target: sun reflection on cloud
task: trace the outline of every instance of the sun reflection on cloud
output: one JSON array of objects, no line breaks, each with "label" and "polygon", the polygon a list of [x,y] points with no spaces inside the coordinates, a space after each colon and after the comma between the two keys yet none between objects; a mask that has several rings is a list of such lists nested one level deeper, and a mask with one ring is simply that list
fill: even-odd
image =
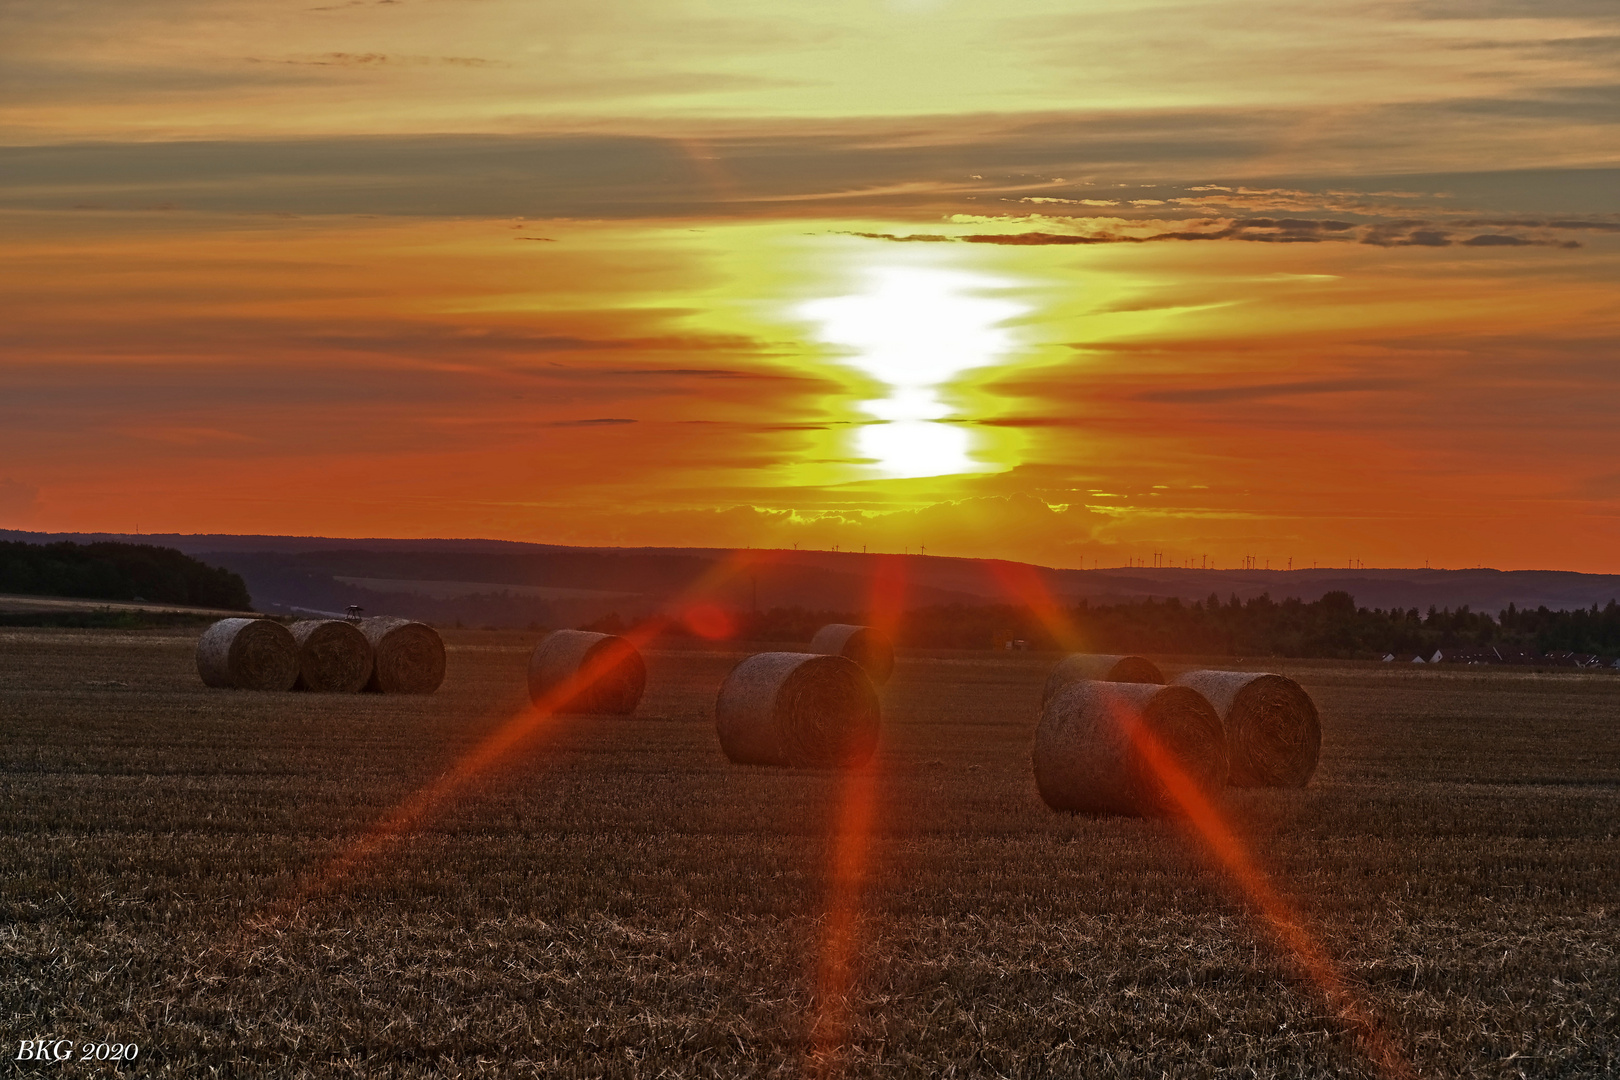
[{"label": "sun reflection on cloud", "polygon": [[948,421],[953,411],[940,395],[963,372],[997,363],[1017,348],[1007,322],[1031,310],[1027,304],[992,294],[1013,284],[1003,279],[951,269],[891,266],[868,270],[864,291],[800,304],[796,313],[819,324],[819,339],[847,351],[841,360],[889,387],[885,397],[859,403],[876,422],[861,426],[856,448],[887,478],[919,477],[982,471],[990,467],[972,458],[972,436],[966,428]]}]

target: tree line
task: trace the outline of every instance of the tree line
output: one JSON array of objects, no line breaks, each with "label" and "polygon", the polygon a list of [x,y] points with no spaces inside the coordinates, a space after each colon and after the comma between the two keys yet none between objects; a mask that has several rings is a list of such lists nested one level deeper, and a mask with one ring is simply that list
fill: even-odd
[{"label": "tree line", "polygon": [[[1543,652],[1558,650],[1611,655],[1620,653],[1620,603],[1575,610],[1519,609],[1512,605],[1495,617],[1469,608],[1389,609],[1358,607],[1349,593],[1336,590],[1311,603],[1294,598],[1277,601],[1264,594],[1242,602],[1235,595],[1223,602],[1217,595],[1190,604],[1174,598],[1093,605],[1085,601],[1063,611],[1063,618],[1086,650],[1102,652],[1324,658],[1369,658],[1391,653],[1428,656],[1438,649],[1516,648]],[[937,605],[908,611],[895,632],[897,644],[928,648],[989,648],[1004,640],[1023,640],[1032,649],[1061,649],[1060,632],[1020,605]],[[745,641],[806,643],[818,627],[829,622],[864,622],[859,613],[778,608],[738,615],[732,636]],[[615,619],[600,628],[615,629],[622,625]]]},{"label": "tree line", "polygon": [[234,572],[207,565],[172,548],[105,541],[83,545],[65,541],[41,545],[0,541],[0,593],[130,601],[136,600],[245,611],[252,609],[246,582]]}]

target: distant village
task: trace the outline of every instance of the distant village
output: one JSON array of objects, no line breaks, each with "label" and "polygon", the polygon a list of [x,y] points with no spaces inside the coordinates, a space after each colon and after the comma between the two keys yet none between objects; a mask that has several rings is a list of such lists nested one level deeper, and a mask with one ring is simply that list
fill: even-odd
[{"label": "distant village", "polygon": [[1430,656],[1388,653],[1381,658],[1385,662],[1404,662],[1422,664],[1509,665],[1539,667],[1556,667],[1586,669],[1620,669],[1620,658],[1605,657],[1595,654],[1558,650],[1542,653],[1525,649],[1488,647],[1471,649],[1437,649]]}]

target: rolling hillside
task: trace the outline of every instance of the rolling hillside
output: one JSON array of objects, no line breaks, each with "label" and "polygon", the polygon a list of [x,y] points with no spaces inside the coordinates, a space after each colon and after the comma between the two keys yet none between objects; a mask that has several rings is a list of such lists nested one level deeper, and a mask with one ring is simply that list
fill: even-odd
[{"label": "rolling hillside", "polygon": [[991,560],[824,551],[580,548],[490,540],[184,535],[43,534],[0,531],[0,540],[59,541],[133,540],[172,547],[242,575],[260,609],[285,612],[339,611],[358,603],[370,613],[393,613],[448,623],[518,627],[575,624],[615,613],[628,620],[661,609],[699,581],[705,601],[740,610],[796,607],[857,612],[867,606],[875,577],[902,578],[905,607],[1005,601],[1007,573],[1034,575],[1060,602],[1222,596],[1316,599],[1331,591],[1349,592],[1361,606],[1388,608],[1468,607],[1495,613],[1511,603],[1523,608],[1582,609],[1620,596],[1620,576],[1553,571],[1403,569],[1213,570],[1132,567],[1089,570],[1034,568]]}]

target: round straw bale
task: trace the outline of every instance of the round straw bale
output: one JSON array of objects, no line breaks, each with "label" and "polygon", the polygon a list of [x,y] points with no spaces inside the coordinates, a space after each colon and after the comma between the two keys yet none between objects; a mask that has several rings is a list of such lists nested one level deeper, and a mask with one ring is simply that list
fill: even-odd
[{"label": "round straw bale", "polygon": [[1203,697],[1187,687],[1082,680],[1063,688],[1046,704],[1036,731],[1033,755],[1035,777],[1041,797],[1052,809],[1104,814],[1151,816],[1180,814],[1183,806],[1174,793],[1181,782],[1154,763],[1167,757],[1174,770],[1207,795],[1225,783],[1228,770],[1227,748],[1218,715]]},{"label": "round straw bale", "polygon": [[397,693],[433,693],[443,681],[446,665],[444,645],[438,633],[426,624],[396,617],[377,617],[364,620],[359,627],[372,648],[374,659],[371,676],[364,689],[370,692]]},{"label": "round straw bale", "polygon": [[345,619],[301,620],[289,628],[298,645],[299,675],[294,689],[318,692],[353,693],[362,690],[371,678],[373,663],[373,648],[359,627]]},{"label": "round straw bale", "polygon": [[628,715],[635,712],[646,686],[646,667],[637,649],[621,636],[562,628],[547,635],[531,654],[528,681],[532,701],[565,713]]},{"label": "round straw bale", "polygon": [[273,620],[261,618],[226,618],[216,622],[205,631],[198,642],[196,657],[199,673],[204,683],[210,687],[286,691],[292,688],[299,674],[298,646],[288,629]]},{"label": "round straw bale", "polygon": [[829,624],[820,628],[813,637],[808,650],[812,653],[843,656],[857,663],[866,673],[876,687],[888,682],[894,667],[894,648],[888,637],[873,627],[845,624]]},{"label": "round straw bale", "polygon": [[1143,657],[1132,655],[1115,655],[1074,653],[1066,656],[1053,668],[1043,688],[1042,701],[1043,707],[1062,688],[1075,682],[1088,680],[1129,683],[1164,684],[1166,680],[1155,664]]},{"label": "round straw bale", "polygon": [[716,725],[723,752],[735,763],[801,767],[855,767],[867,761],[876,749],[880,724],[880,706],[876,691],[862,667],[844,656],[773,651],[748,657],[731,670],[720,688],[716,708]]},{"label": "round straw bale", "polygon": [[1236,786],[1303,787],[1313,774],[1319,758],[1321,738],[1320,718],[1313,702],[1300,685],[1283,675],[1205,670],[1185,673],[1174,680],[1174,684],[1196,690],[1208,700],[1224,724],[1230,755],[1230,783]]}]

